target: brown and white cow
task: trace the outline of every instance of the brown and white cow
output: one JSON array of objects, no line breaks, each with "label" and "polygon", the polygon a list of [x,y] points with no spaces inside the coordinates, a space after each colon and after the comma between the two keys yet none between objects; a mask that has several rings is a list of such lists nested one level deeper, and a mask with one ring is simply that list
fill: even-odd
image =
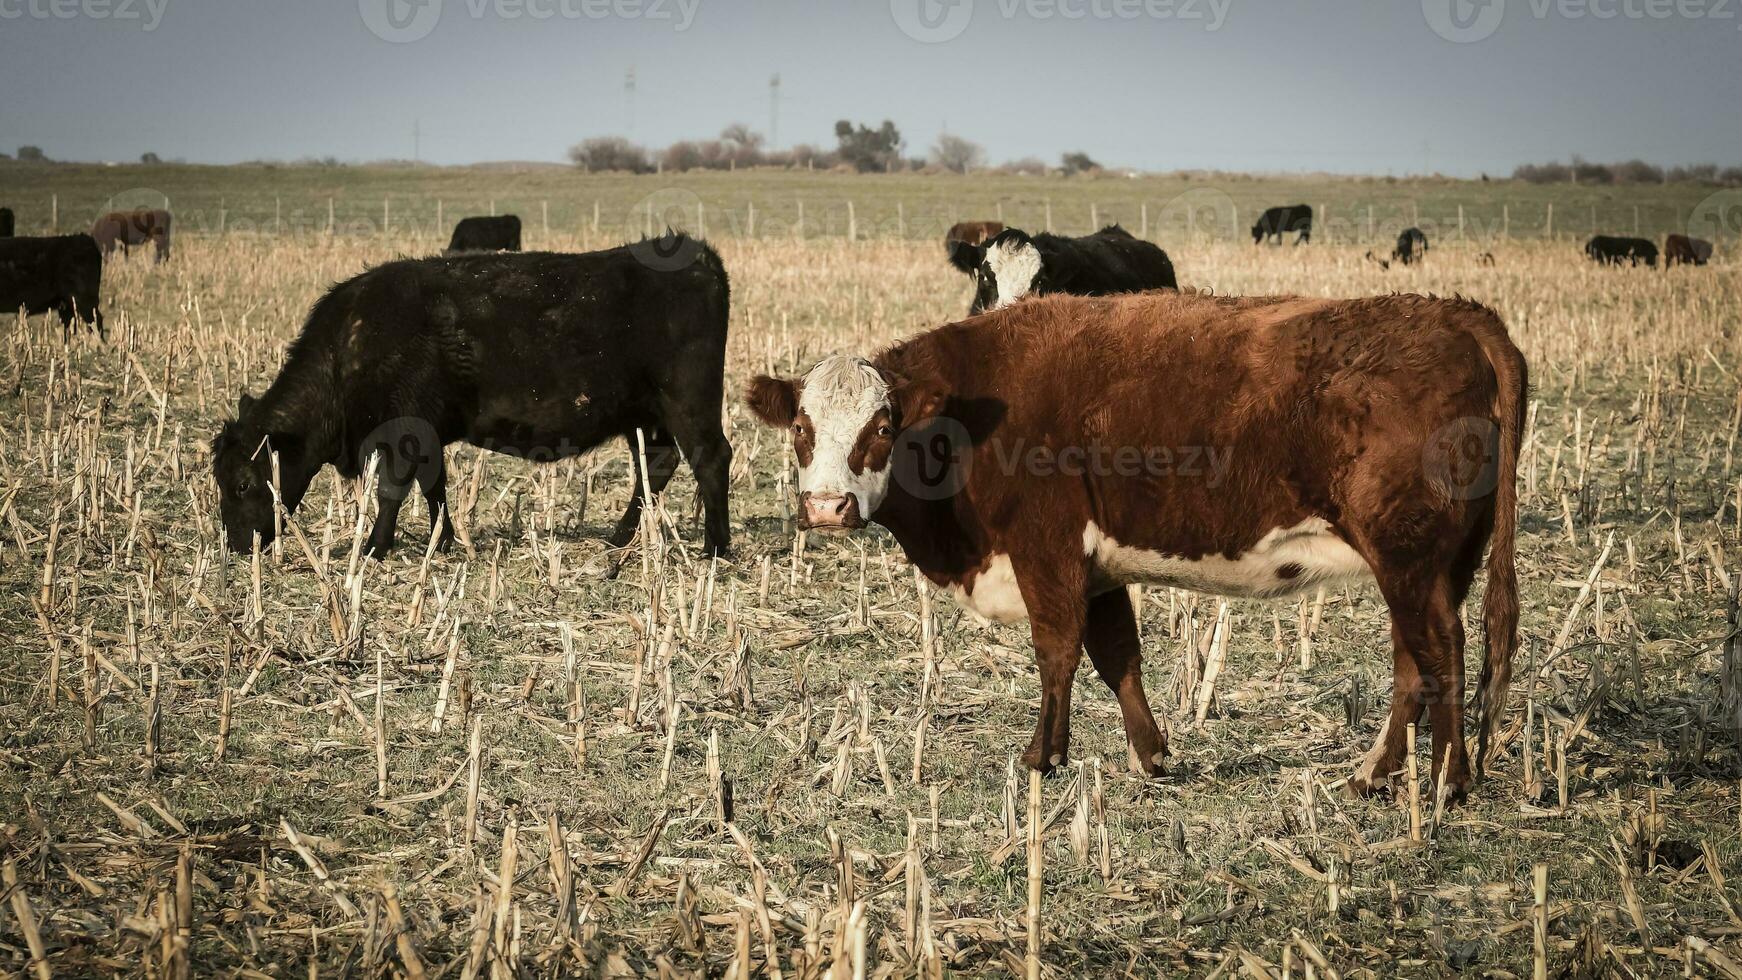
[{"label": "brown and white cow", "polygon": [[1157,583],[1231,596],[1278,597],[1334,582],[1374,578],[1392,614],[1394,702],[1380,735],[1350,782],[1363,793],[1386,785],[1404,760],[1406,727],[1426,709],[1432,719],[1435,774],[1447,760],[1446,788],[1461,797],[1471,777],[1463,736],[1464,636],[1459,610],[1493,537],[1484,615],[1488,647],[1479,685],[1478,773],[1504,704],[1517,637],[1515,477],[1527,383],[1526,363],[1495,313],[1470,301],[1398,295],[1348,301],[1301,298],[1224,298],[1161,292],[1101,298],[1047,296],[932,330],[866,359],[833,355],[796,380],[756,377],[747,402],[764,423],[793,431],[804,527],[848,531],[874,521],[888,528],[923,574],[986,619],[1029,620],[1043,689],[1037,727],[1023,761],[1045,772],[1067,759],[1072,681],[1083,648],[1119,700],[1134,768],[1158,776],[1168,747],[1143,692],[1139,640],[1126,583]]}]

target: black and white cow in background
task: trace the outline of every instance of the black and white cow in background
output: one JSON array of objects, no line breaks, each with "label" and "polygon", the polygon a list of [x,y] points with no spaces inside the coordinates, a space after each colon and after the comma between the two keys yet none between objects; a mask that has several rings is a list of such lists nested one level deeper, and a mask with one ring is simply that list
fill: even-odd
[{"label": "black and white cow in background", "polygon": [[1178,287],[1174,269],[1166,253],[1154,244],[1136,238],[1115,224],[1090,235],[1072,238],[1045,233],[1032,236],[1018,229],[1005,229],[983,245],[950,242],[949,256],[952,266],[975,279],[975,292],[969,316],[1006,306],[1025,296],[1055,293],[1094,296]]}]

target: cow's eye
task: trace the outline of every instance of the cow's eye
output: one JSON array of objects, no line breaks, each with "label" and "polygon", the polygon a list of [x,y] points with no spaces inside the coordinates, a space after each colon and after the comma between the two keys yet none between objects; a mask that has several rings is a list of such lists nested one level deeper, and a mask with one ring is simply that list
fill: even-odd
[{"label": "cow's eye", "polygon": [[891,438],[893,435],[893,429],[889,424],[885,423],[879,426],[877,430],[877,435],[881,438]]}]

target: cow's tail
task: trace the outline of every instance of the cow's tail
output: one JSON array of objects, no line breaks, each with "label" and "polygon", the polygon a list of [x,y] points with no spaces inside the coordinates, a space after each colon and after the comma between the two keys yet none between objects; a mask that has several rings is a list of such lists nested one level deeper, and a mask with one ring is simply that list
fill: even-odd
[{"label": "cow's tail", "polygon": [[1485,657],[1478,682],[1477,701],[1480,723],[1476,759],[1477,778],[1482,775],[1496,727],[1505,711],[1514,656],[1518,646],[1519,605],[1516,573],[1517,487],[1518,464],[1526,422],[1528,368],[1524,357],[1511,340],[1499,318],[1490,313],[1477,337],[1497,380],[1493,417],[1499,433],[1493,525],[1487,566],[1489,574],[1484,600]]}]

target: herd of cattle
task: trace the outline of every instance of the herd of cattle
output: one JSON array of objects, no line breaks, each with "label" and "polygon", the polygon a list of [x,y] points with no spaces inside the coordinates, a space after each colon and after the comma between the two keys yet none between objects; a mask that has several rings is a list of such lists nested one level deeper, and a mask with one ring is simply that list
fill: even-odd
[{"label": "herd of cattle", "polygon": [[[1505,702],[1517,637],[1515,478],[1528,388],[1528,367],[1497,314],[1470,300],[1400,295],[1341,301],[1290,296],[1218,297],[1179,288],[1170,257],[1115,225],[1075,239],[974,221],[950,229],[947,261],[974,281],[970,315],[866,356],[831,355],[797,378],[755,377],[744,396],[755,418],[788,434],[797,465],[801,529],[841,533],[883,525],[927,578],[987,621],[1029,621],[1043,693],[1025,763],[1047,772],[1069,757],[1071,683],[1084,650],[1119,701],[1134,770],[1159,776],[1169,749],[1143,690],[1140,643],[1127,584],[1159,584],[1230,596],[1279,597],[1339,583],[1377,580],[1393,619],[1394,679],[1391,712],[1349,784],[1362,793],[1386,787],[1404,764],[1407,726],[1430,716],[1435,778],[1457,800],[1473,778],[1463,739],[1465,680],[1461,605],[1486,558],[1485,654],[1474,702],[1481,722],[1473,772],[1479,774]],[[366,549],[384,558],[394,543],[399,508],[414,487],[425,497],[440,547],[452,542],[442,448],[457,441],[540,462],[575,456],[619,436],[634,448],[629,505],[608,538],[614,549],[634,540],[645,497],[662,492],[684,459],[697,479],[709,554],[728,554],[730,447],[721,421],[731,285],[719,255],[704,242],[679,233],[591,253],[523,253],[516,216],[465,218],[442,256],[389,262],[333,286],[313,307],[274,382],[257,398],[244,393],[210,446],[227,546],[240,553],[266,546],[327,464],[349,478],[374,472],[379,510]],[[152,242],[159,262],[169,257],[170,215],[143,211],[105,215],[89,235],[0,241],[0,304],[102,325],[97,294],[104,253]],[[1312,209],[1301,205],[1267,210],[1252,229],[1254,239],[1310,241]],[[1586,251],[1599,261],[1656,261],[1651,242],[1595,238]],[[1401,233],[1391,259],[1408,265],[1426,256],[1427,236],[1414,227]],[[1672,235],[1668,261],[1705,263],[1710,245]]]}]

